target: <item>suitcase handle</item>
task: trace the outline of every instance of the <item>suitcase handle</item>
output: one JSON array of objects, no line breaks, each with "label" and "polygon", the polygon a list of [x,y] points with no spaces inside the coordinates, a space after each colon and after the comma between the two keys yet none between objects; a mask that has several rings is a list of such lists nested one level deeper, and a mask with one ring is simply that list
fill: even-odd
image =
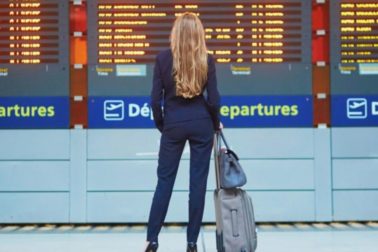
[{"label": "suitcase handle", "polygon": [[215,171],[216,185],[216,189],[220,189],[220,177],[219,172],[220,174],[219,161],[219,151],[221,147],[221,143],[219,133],[220,132],[222,131],[220,130],[216,132],[214,138],[214,142],[213,146],[214,152],[213,150],[214,157]]}]

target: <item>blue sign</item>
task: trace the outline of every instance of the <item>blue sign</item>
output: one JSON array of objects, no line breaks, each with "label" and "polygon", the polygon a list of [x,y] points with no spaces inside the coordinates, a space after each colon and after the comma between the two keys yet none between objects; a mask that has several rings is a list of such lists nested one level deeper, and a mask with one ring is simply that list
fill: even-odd
[{"label": "blue sign", "polygon": [[88,105],[88,127],[91,128],[153,128],[154,126],[152,111],[149,105],[149,97],[144,96],[142,97],[90,97],[88,100],[89,104]]},{"label": "blue sign", "polygon": [[[221,120],[225,127],[313,127],[313,104],[311,96],[222,96],[222,104],[220,110]],[[153,116],[149,104],[149,97],[141,96],[143,97],[89,97],[89,128],[154,128]]]},{"label": "blue sign", "polygon": [[350,96],[336,95],[331,98],[331,118],[332,126],[378,126],[378,96]]},{"label": "blue sign", "polygon": [[0,97],[0,129],[41,129],[69,128],[69,97]]},{"label": "blue sign", "polygon": [[313,123],[313,101],[311,96],[227,96],[222,98],[222,105],[220,111],[222,123],[227,127],[312,127]]}]

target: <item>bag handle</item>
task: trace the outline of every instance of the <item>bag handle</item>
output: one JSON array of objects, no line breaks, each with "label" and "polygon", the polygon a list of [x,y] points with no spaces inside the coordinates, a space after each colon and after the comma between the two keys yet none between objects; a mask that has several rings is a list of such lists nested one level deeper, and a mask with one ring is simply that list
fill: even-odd
[{"label": "bag handle", "polygon": [[230,151],[230,148],[222,131],[223,130],[219,130],[218,133],[220,135],[221,139],[225,145],[228,151],[229,149]]},{"label": "bag handle", "polygon": [[237,160],[239,160],[238,156],[231,150],[230,150],[229,146],[221,129],[217,130],[219,131],[216,131],[214,139],[214,160],[215,166],[216,184],[216,188],[219,189],[220,189],[220,173],[219,154],[221,149],[222,141],[225,145],[228,153],[229,152],[232,156],[233,154]]},{"label": "bag handle", "polygon": [[230,154],[231,155],[238,161],[239,161],[239,159],[236,153],[233,151],[229,149],[228,148],[226,154]]},{"label": "bag handle", "polygon": [[220,150],[221,146],[221,144],[222,140],[225,145],[227,150],[227,153],[229,153],[234,156],[238,161],[239,159],[235,152],[231,150],[230,146],[229,146],[223,133],[222,130],[220,130],[216,133],[221,137],[217,137],[219,138],[218,143],[218,150]]}]

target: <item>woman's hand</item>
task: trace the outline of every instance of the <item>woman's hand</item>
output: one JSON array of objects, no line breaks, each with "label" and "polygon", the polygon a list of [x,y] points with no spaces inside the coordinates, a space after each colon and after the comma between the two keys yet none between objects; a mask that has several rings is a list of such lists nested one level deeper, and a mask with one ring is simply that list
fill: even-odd
[{"label": "woman's hand", "polygon": [[224,127],[222,123],[220,122],[219,126],[219,130],[222,130]]}]

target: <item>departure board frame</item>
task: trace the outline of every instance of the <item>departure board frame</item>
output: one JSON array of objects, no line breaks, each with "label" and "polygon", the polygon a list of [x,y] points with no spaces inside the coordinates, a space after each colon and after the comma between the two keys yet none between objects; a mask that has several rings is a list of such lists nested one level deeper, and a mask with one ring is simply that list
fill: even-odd
[{"label": "departure board frame", "polygon": [[[330,45],[331,49],[330,53],[331,69],[331,95],[367,95],[378,94],[378,4],[376,0],[331,0],[330,5]],[[367,8],[369,4],[375,5],[375,8]],[[371,14],[363,15],[370,11],[376,12]],[[369,58],[374,59],[375,62],[369,62]],[[370,43],[377,47],[369,47]]]},{"label": "departure board frame", "polygon": [[0,2],[0,72],[0,96],[69,96],[69,4],[69,0],[11,0],[3,1]]},{"label": "departure board frame", "polygon": [[[311,0],[301,1],[297,0],[237,1],[217,1],[213,0],[201,1],[176,1],[168,0],[162,1],[132,0],[128,1],[122,0],[90,0],[87,5],[88,11],[88,70],[89,96],[141,96],[149,94],[151,86],[153,65],[151,58],[155,56],[159,50],[169,49],[169,34],[174,18],[174,11],[180,12],[189,11],[200,13],[200,17],[203,21],[205,28],[210,28],[206,20],[211,19],[214,29],[230,28],[221,24],[224,17],[228,19],[232,18],[235,23],[231,29],[237,28],[237,20],[241,21],[242,26],[244,21],[251,25],[253,20],[260,22],[267,20],[281,20],[279,16],[269,18],[256,16],[252,17],[252,12],[262,15],[267,12],[266,5],[285,5],[284,9],[276,13],[287,13],[291,15],[286,23],[281,24],[288,29],[283,32],[284,42],[289,44],[285,49],[295,53],[292,47],[297,46],[296,50],[300,50],[300,60],[276,63],[258,62],[245,62],[217,63],[217,70],[218,84],[222,95],[310,95],[312,91],[311,34]],[[99,5],[118,5],[158,6],[157,13],[171,13],[171,17],[156,17],[157,22],[151,26],[157,28],[150,34],[162,34],[165,46],[152,51],[149,56],[150,62],[134,62],[118,64],[114,63],[108,64],[99,62],[99,21],[104,21],[105,16],[100,17]],[[273,21],[272,25],[258,23],[252,24],[257,30],[276,26]],[[212,16],[201,15],[201,5],[205,5],[203,12],[211,11]],[[126,21],[138,20],[130,16],[126,18],[117,18]],[[247,10],[241,10],[235,7],[239,5],[248,6]],[[255,37],[255,41],[248,41],[248,43],[255,43],[264,42]],[[219,49],[227,52],[232,44]],[[235,48],[238,46],[237,40],[231,40]],[[214,51],[213,43],[209,43],[209,50]],[[228,10],[226,4],[233,6],[234,10]],[[182,5],[182,9],[174,9],[175,5]],[[124,28],[133,24],[124,22]],[[198,9],[189,8],[185,6],[197,6]],[[264,7],[252,9],[252,5]],[[254,33],[263,37],[265,33],[257,33]],[[244,13],[244,16],[237,16],[237,13]],[[163,31],[158,27],[162,25],[165,27]],[[148,13],[148,9],[142,12]],[[222,35],[222,29],[218,35]],[[272,45],[276,41],[272,39]],[[247,32],[249,36],[254,35]],[[242,31],[239,35],[244,35]],[[251,51],[253,49],[243,49]],[[144,43],[153,43],[148,41]]]}]

